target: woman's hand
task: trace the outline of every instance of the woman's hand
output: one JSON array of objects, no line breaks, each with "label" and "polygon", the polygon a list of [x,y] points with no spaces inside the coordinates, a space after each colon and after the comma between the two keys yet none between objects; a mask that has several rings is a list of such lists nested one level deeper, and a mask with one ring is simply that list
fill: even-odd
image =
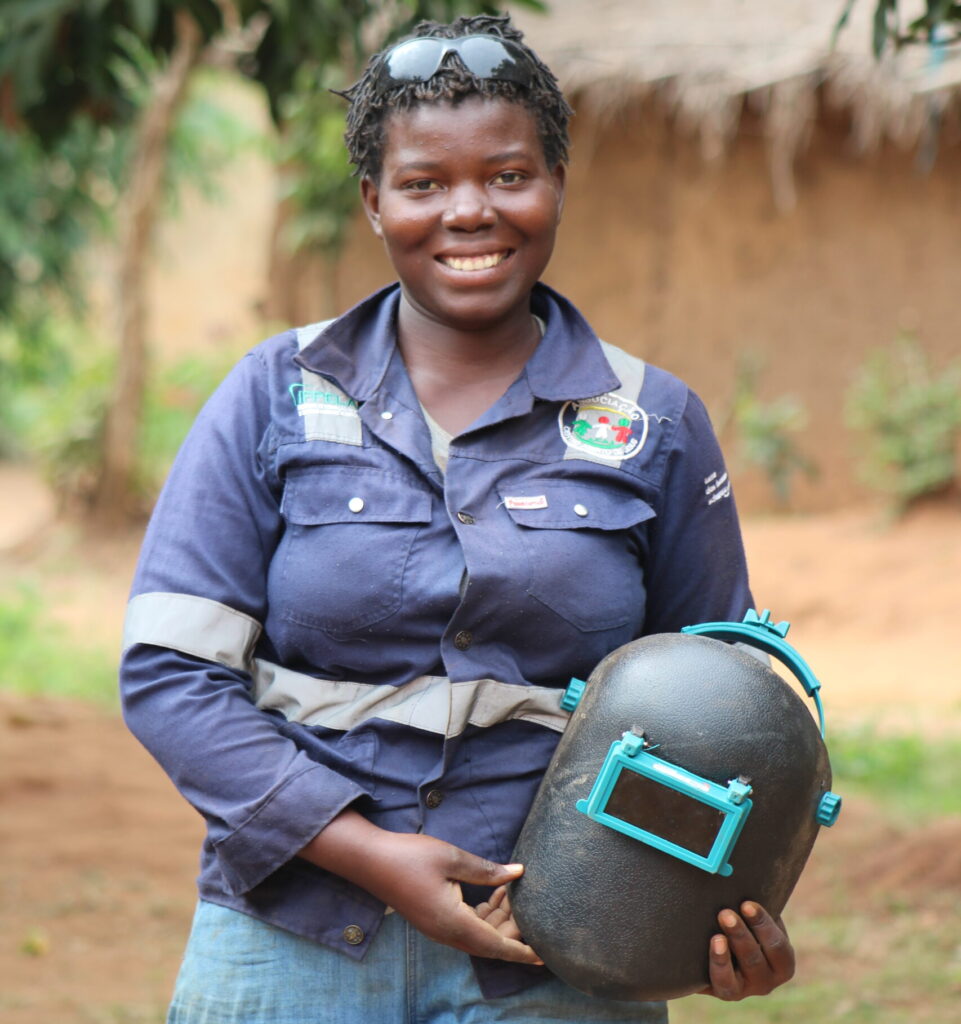
[{"label": "woman's hand", "polygon": [[[503,887],[524,873],[522,864],[501,865],[476,856],[446,842],[424,835],[387,833],[379,854],[385,858],[385,862],[370,890],[400,913],[421,932],[433,940],[477,956],[534,964],[542,962],[535,952],[520,940],[520,935],[513,923]],[[463,901],[460,882],[499,887],[489,901],[475,910]]]},{"label": "woman's hand", "polygon": [[507,894],[495,895],[477,911],[463,901],[461,882],[500,888],[524,873],[522,865],[502,865],[486,860],[436,838],[420,834],[395,833],[380,829],[350,809],[338,816],[301,851],[302,857],[353,882],[396,910],[427,937],[473,955],[531,964],[543,963],[534,951],[521,941],[508,910],[501,910]]},{"label": "woman's hand", "polygon": [[774,919],[757,902],[742,902],[740,916],[730,909],[722,910],[717,916],[722,932],[711,937],[709,948],[709,973],[711,984],[701,992],[726,1001],[735,1001],[754,995],[765,995],[792,978],[795,970],[795,954],[782,922]]}]

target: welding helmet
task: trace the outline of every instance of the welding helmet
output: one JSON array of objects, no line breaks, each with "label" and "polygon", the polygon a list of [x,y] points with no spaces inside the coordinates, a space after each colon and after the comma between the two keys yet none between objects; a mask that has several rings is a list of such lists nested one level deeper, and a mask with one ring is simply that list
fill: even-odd
[{"label": "welding helmet", "polygon": [[[604,657],[586,681],[572,680],[563,701],[572,716],[543,780],[511,859],[526,865],[524,875],[511,886],[511,905],[522,935],[556,975],[575,988],[598,997],[637,1001],[676,998],[708,985],[708,942],[718,930],[716,913],[751,898],[778,916],[800,876],[821,826],[835,823],[841,799],[833,793],[818,680],[800,654],[784,640],[789,626],[751,610],[742,622],[711,622],[636,640]],[[817,725],[806,704],[757,651],[777,658],[793,672],[817,708]]]}]

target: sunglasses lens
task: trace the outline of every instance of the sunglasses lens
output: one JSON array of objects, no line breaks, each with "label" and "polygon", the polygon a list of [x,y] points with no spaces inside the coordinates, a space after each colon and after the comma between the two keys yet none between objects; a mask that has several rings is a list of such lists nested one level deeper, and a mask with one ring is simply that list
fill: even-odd
[{"label": "sunglasses lens", "polygon": [[478,78],[511,81],[526,87],[531,85],[531,69],[529,60],[521,50],[509,41],[487,36],[463,36],[452,40],[437,38],[417,38],[399,44],[385,56],[377,72],[377,84],[380,89],[387,89],[405,82],[421,82],[429,80],[440,68],[445,55],[452,50],[456,52],[468,70]]},{"label": "sunglasses lens", "polygon": [[445,41],[440,39],[414,39],[401,44],[391,50],[382,66],[383,77],[391,83],[426,81],[438,70],[443,55],[446,51]]},{"label": "sunglasses lens", "polygon": [[459,40],[458,51],[468,69],[479,78],[513,81],[526,86],[530,84],[530,71],[528,63],[519,50],[510,48],[509,42],[489,37],[473,36]]}]

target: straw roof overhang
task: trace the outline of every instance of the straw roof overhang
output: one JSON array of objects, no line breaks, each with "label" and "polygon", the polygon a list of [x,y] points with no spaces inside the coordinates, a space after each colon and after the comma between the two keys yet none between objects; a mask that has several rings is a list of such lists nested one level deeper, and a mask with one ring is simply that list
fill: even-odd
[{"label": "straw roof overhang", "polygon": [[[874,151],[887,136],[903,146],[918,146],[950,110],[956,113],[961,92],[961,45],[910,45],[876,60],[870,48],[875,0],[858,0],[844,29],[834,34],[845,0],[548,0],[549,12],[544,16],[520,9],[512,11],[513,18],[555,72],[580,113],[599,121],[652,95],[664,102],[680,127],[696,131],[707,159],[719,157],[736,132],[744,109],[755,109],[764,117],[776,201],[782,209],[794,205],[792,164],[818,113],[818,95],[833,106],[850,111],[853,141],[860,151]],[[921,0],[904,0],[901,6],[904,23],[924,9]]]}]

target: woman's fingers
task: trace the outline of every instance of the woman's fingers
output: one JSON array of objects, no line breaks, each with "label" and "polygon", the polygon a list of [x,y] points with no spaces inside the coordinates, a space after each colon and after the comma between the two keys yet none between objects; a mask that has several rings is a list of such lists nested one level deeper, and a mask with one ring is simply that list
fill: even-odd
[{"label": "woman's fingers", "polygon": [[717,920],[724,933],[712,937],[709,948],[709,975],[711,983],[708,993],[724,1000],[738,1000],[748,996],[766,994],[793,977],[795,964],[794,952],[781,921],[773,919],[758,903],[747,901],[741,905],[741,916],[728,909],[720,912]]},{"label": "woman's fingers", "polygon": [[513,923],[503,923],[499,929],[488,920],[482,919],[474,910],[465,904],[461,904],[456,922],[452,922],[452,926],[445,941],[450,945],[477,956],[538,965],[544,963],[533,949],[522,941]]},{"label": "woman's fingers", "polygon": [[497,929],[500,934],[508,938],[520,941],[521,937],[520,932],[513,918],[506,886],[500,886],[491,895],[488,900],[481,903],[475,907],[475,911],[480,918]]}]

